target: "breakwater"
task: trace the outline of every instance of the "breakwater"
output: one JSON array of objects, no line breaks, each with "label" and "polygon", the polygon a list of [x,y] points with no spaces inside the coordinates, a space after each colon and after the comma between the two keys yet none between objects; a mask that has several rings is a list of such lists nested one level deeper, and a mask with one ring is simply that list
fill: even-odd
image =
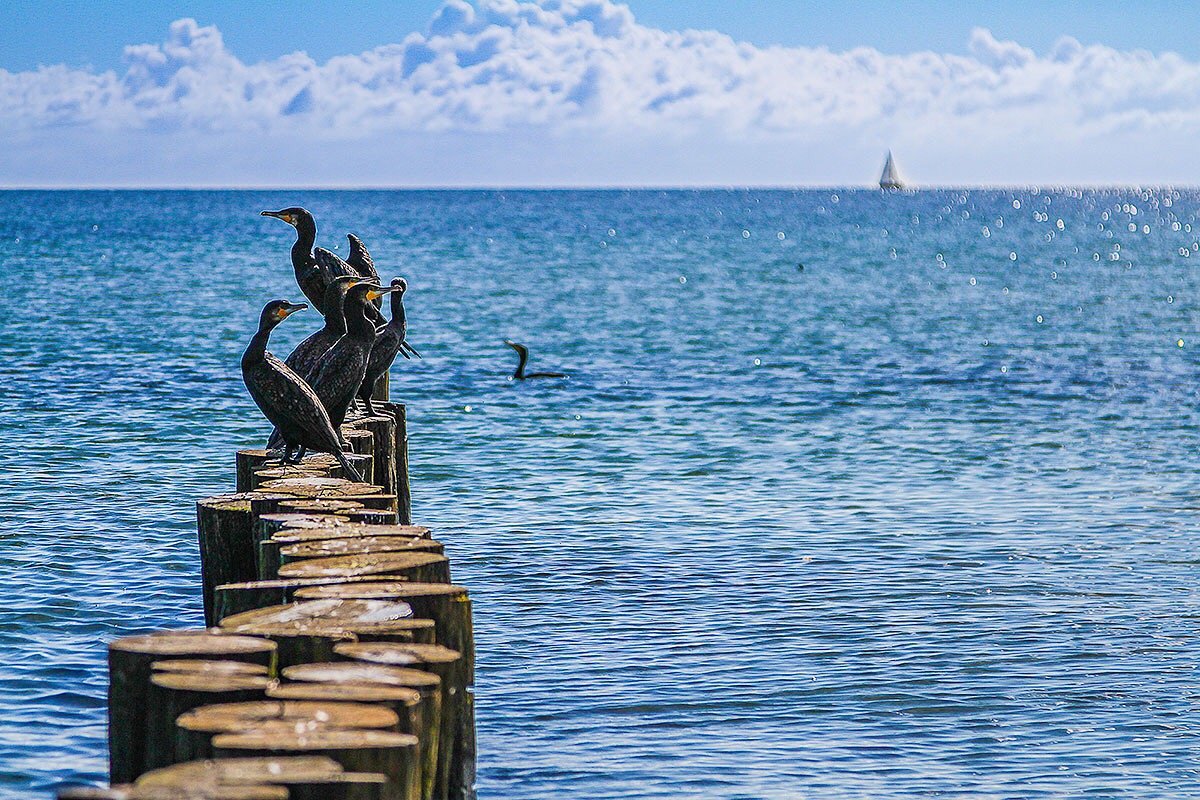
[{"label": "breakwater", "polygon": [[282,465],[265,450],[241,450],[233,460],[234,492],[201,499],[195,504],[206,628],[162,631],[119,639],[109,644],[108,730],[110,787],[62,789],[59,798],[343,798],[347,800],[456,800],[475,797],[474,646],[468,590],[451,583],[449,558],[428,527],[413,525],[408,477],[407,421],[403,405],[380,402],[375,415],[353,418],[341,430],[363,482],[347,480],[333,457],[314,453],[295,465]]}]

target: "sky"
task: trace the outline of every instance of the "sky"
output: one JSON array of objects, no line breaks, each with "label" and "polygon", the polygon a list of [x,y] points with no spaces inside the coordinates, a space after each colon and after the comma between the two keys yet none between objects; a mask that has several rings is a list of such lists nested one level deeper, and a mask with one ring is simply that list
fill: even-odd
[{"label": "sky", "polygon": [[626,4],[603,0],[358,0],[354,2],[40,2],[4,0],[0,16],[0,186],[855,186],[874,182],[889,148],[907,177],[917,185],[1199,184],[1200,47],[1190,6],[1179,2],[963,2],[634,0]]}]

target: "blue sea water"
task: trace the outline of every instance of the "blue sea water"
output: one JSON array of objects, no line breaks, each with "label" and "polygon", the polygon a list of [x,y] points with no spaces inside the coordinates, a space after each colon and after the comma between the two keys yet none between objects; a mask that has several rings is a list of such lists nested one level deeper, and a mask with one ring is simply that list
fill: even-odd
[{"label": "blue sea water", "polygon": [[[477,619],[480,796],[493,798],[1200,797],[1198,524],[1200,191],[920,191],[823,191],[0,192],[0,500],[0,797],[49,797],[60,782],[100,781],[105,774],[105,642],[122,635],[201,622],[193,500],[232,488],[234,449],[262,441],[268,429],[241,386],[237,360],[267,299],[300,299],[287,261],[292,229],[257,212],[299,203],[317,214],[320,244],[346,253],[345,231],[364,237],[384,277],[407,277],[410,339],[425,357],[393,369],[393,396],[409,405],[415,516],[446,542],[456,581],[472,588]],[[568,371],[568,381],[515,383],[505,337],[529,344],[533,368]],[[310,311],[279,328],[272,349],[283,353],[318,323]]]}]

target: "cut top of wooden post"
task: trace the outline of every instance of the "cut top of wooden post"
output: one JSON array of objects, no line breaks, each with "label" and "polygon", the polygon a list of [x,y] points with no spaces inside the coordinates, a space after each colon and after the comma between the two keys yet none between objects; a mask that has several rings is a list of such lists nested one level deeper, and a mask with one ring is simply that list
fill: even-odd
[{"label": "cut top of wooden post", "polygon": [[197,501],[197,505],[216,510],[249,513],[251,509],[251,500],[275,500],[291,498],[295,496],[289,492],[260,490],[249,491],[212,496]]},{"label": "cut top of wooden post", "polygon": [[254,729],[263,723],[285,723],[300,729],[314,729],[318,727],[394,729],[400,720],[394,711],[384,706],[368,703],[270,700],[266,701],[221,704],[205,706],[186,712],[176,720],[176,724],[185,730],[211,733],[236,732]]},{"label": "cut top of wooden post", "polygon": [[235,633],[243,629],[250,629],[260,626],[280,626],[316,623],[328,628],[336,628],[347,624],[354,625],[384,623],[413,617],[412,608],[405,603],[373,600],[350,600],[328,599],[271,606],[244,612],[227,617],[221,623],[222,629]]},{"label": "cut top of wooden post", "polygon": [[253,654],[272,653],[277,649],[275,643],[265,639],[247,636],[230,636],[210,633],[206,630],[191,631],[174,631],[122,638],[109,643],[109,650],[155,656],[184,656]]},{"label": "cut top of wooden post", "polygon": [[152,684],[159,687],[178,691],[224,693],[251,690],[264,690],[272,683],[268,677],[261,675],[213,675],[190,672],[155,672],[150,680]]},{"label": "cut top of wooden post", "polygon": [[366,483],[360,483],[338,478],[318,477],[299,478],[270,481],[259,487],[263,491],[308,498],[335,498],[343,496],[369,495],[382,493],[381,487]]},{"label": "cut top of wooden post", "polygon": [[444,664],[451,663],[462,657],[458,651],[436,644],[377,642],[338,643],[332,650],[337,655],[356,660],[393,666],[409,666],[423,664]]},{"label": "cut top of wooden post", "polygon": [[432,672],[395,666],[362,662],[330,662],[296,665],[285,668],[282,675],[288,680],[296,681],[329,683],[343,681],[347,682],[374,683],[415,688],[432,688],[440,685],[440,678]]},{"label": "cut top of wooden post", "polygon": [[302,731],[284,732],[250,732],[234,734],[221,734],[213,738],[213,747],[218,750],[281,751],[294,752],[416,747],[419,742],[415,736],[393,732],[370,729],[325,728],[307,732]]},{"label": "cut top of wooden post", "polygon": [[314,584],[298,588],[295,592],[296,600],[337,599],[376,599],[399,598],[406,595],[412,597],[447,596],[466,596],[469,592],[465,587],[444,583],[429,583],[389,580],[372,580],[368,578],[349,583],[332,583]]},{"label": "cut top of wooden post", "polygon": [[422,552],[392,552],[375,555],[371,554],[363,554],[304,560],[283,565],[278,572],[279,578],[306,577],[346,577],[368,575],[378,575],[437,564],[445,564],[448,560],[443,556]]},{"label": "cut top of wooden post", "polygon": [[267,784],[285,785],[322,782],[346,773],[337,761],[325,756],[292,756],[269,758],[257,757],[221,759],[187,762],[147,772],[138,779],[136,784],[138,788],[161,787],[197,791],[202,795],[212,787],[240,787]]},{"label": "cut top of wooden post", "polygon": [[272,541],[283,545],[279,552],[288,561],[316,558],[325,558],[345,555],[402,552],[442,552],[442,545],[434,540],[417,537],[389,536],[362,536],[311,540],[286,545],[273,536]]},{"label": "cut top of wooden post", "polygon": [[273,538],[282,543],[296,543],[313,540],[343,538],[353,538],[369,536],[396,536],[416,538],[430,538],[430,529],[423,526],[367,524],[355,523],[345,523],[327,527],[289,526],[275,534]]},{"label": "cut top of wooden post", "polygon": [[357,703],[402,703],[407,706],[415,705],[421,701],[421,693],[410,687],[371,683],[337,681],[328,683],[324,682],[300,682],[279,684],[268,689],[267,696],[272,699],[350,702]]},{"label": "cut top of wooden post", "polygon": [[281,511],[288,513],[328,514],[338,514],[363,508],[362,503],[337,499],[296,499],[279,503]]},{"label": "cut top of wooden post", "polygon": [[260,676],[268,676],[268,668],[264,665],[248,662],[221,660],[184,659],[153,661],[151,668],[154,672],[183,673],[200,674],[214,676],[241,675]]}]

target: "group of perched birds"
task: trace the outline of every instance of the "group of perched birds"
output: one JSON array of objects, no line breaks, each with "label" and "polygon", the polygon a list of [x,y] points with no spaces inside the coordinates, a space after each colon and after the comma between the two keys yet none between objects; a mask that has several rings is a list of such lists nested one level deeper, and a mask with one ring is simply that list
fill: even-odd
[{"label": "group of perched birds", "polygon": [[[267,303],[261,312],[258,329],[241,357],[242,376],[252,398],[274,427],[267,449],[280,452],[284,463],[298,463],[307,450],[333,454],[349,477],[361,481],[361,476],[345,456],[340,428],[357,397],[368,415],[373,415],[372,394],[379,379],[388,372],[397,356],[421,358],[419,353],[406,340],[407,328],[403,296],[408,288],[404,278],[393,278],[388,286],[383,286],[371,256],[357,235],[349,234],[349,256],[345,261],[326,249],[314,246],[317,232],[314,216],[304,208],[292,207],[277,211],[263,211],[261,215],[280,219],[294,227],[298,235],[290,253],[296,281],[307,300],[324,316],[324,326],[303,340],[283,362],[266,350],[272,330],[291,314],[308,308],[308,304],[277,300]],[[519,361],[513,380],[567,377],[561,372],[525,372],[529,354],[525,345],[504,341],[518,353]],[[390,294],[391,320],[381,313],[382,297]]]},{"label": "group of perched birds", "polygon": [[[349,258],[344,261],[326,248],[314,248],[317,227],[310,211],[293,206],[279,211],[262,211],[262,215],[280,219],[296,228],[297,239],[290,252],[296,281],[307,299],[324,317],[324,325],[300,343],[283,362],[266,350],[271,331],[289,315],[308,308],[308,304],[274,299],[262,309],[258,328],[242,356],[242,376],[252,398],[275,428],[267,445],[269,450],[281,450],[284,463],[298,463],[307,450],[333,454],[349,477],[361,481],[361,476],[346,458],[340,428],[356,398],[362,401],[368,414],[375,413],[370,400],[377,381],[388,371],[397,356],[421,356],[406,340],[407,327],[403,298],[408,283],[398,277],[383,287],[371,256],[359,238],[349,233]],[[383,296],[391,294],[391,320],[386,319],[380,310]]]}]

